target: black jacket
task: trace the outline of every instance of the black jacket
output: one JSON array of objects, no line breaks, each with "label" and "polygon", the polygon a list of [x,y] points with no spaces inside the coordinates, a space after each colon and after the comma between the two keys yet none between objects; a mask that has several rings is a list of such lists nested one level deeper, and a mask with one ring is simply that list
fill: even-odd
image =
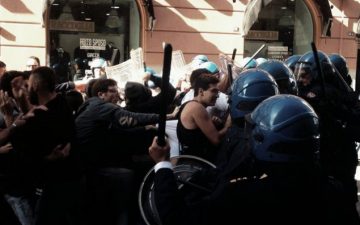
[{"label": "black jacket", "polygon": [[[158,123],[159,115],[155,114],[151,114],[135,113],[125,110],[119,106],[105,101],[97,97],[92,97],[85,102],[79,109],[75,122],[76,128],[77,143],[81,153],[81,158],[84,159],[85,167],[96,167],[108,165],[111,161],[116,159],[121,161],[119,163],[126,167],[129,162],[129,158],[132,150],[130,145],[129,148],[130,137],[141,137],[145,131],[144,125],[154,124]],[[116,152],[117,156],[121,153],[121,157],[113,157]]]},{"label": "black jacket", "polygon": [[163,225],[180,225],[241,224],[263,224],[267,223],[278,224],[358,224],[359,220],[357,215],[351,214],[343,200],[343,195],[342,188],[337,183],[317,175],[275,175],[260,179],[254,179],[242,180],[234,183],[226,182],[219,184],[215,190],[209,195],[195,202],[188,202],[177,188],[177,184],[174,176],[172,170],[163,168],[158,170],[155,174],[154,183],[155,191],[154,195],[158,213],[159,213]]}]

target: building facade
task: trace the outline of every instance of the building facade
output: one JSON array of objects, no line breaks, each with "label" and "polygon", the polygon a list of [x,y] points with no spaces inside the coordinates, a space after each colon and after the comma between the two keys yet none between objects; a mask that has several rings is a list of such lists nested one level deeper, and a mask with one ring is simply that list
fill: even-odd
[{"label": "building facade", "polygon": [[114,57],[107,49],[113,46],[119,49],[120,55],[116,62],[122,62],[129,58],[130,49],[143,48],[145,64],[159,71],[163,61],[163,42],[171,43],[174,50],[181,50],[187,63],[196,55],[205,53],[213,62],[218,62],[219,52],[230,56],[236,47],[236,61],[240,61],[243,57],[252,55],[261,45],[266,44],[266,48],[259,53],[259,57],[283,59],[292,54],[302,54],[311,49],[310,44],[313,40],[318,49],[328,53],[340,53],[347,59],[351,75],[355,77],[359,48],[356,37],[360,13],[360,0],[272,0],[138,0],[0,0],[0,60],[7,64],[8,69],[24,70],[26,58],[32,55],[39,57],[42,65],[51,65],[54,56],[65,54],[70,63],[76,58],[88,58],[101,57],[114,61]]}]

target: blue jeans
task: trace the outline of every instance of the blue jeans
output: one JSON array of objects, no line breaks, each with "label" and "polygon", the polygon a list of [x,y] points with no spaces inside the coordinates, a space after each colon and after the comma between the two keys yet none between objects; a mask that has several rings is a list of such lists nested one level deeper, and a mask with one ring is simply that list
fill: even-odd
[{"label": "blue jeans", "polygon": [[29,198],[25,196],[13,196],[5,193],[4,197],[5,199],[11,207],[14,213],[18,219],[21,225],[33,225],[34,223],[34,214]]}]

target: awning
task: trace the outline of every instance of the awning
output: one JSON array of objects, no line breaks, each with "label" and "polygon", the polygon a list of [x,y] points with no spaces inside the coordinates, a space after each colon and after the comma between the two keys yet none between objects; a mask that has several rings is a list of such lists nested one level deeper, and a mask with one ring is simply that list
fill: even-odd
[{"label": "awning", "polygon": [[259,14],[262,8],[263,8],[271,2],[273,0],[251,0],[246,7],[244,16],[243,21],[242,27],[243,35],[245,36],[251,28],[253,24],[257,21],[258,17]]},{"label": "awning", "polygon": [[[257,21],[258,17],[259,14],[262,9],[270,3],[273,1],[271,0],[251,0],[246,7],[242,25],[243,36],[247,35],[253,24]],[[315,0],[315,2],[319,7],[320,11],[323,16],[322,24],[323,30],[322,34],[325,36],[330,36],[331,34],[332,16],[331,8],[328,0]]]},{"label": "awning", "polygon": [[322,20],[322,27],[323,29],[322,34],[325,36],[331,36],[331,27],[333,19],[333,18],[330,5],[328,0],[315,0],[315,1],[319,7],[320,11],[321,12],[323,17]]}]

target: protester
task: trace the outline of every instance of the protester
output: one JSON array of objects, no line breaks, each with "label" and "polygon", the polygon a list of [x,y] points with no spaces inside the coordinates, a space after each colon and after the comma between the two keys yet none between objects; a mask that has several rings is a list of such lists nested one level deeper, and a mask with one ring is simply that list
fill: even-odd
[{"label": "protester", "polygon": [[217,86],[219,79],[211,74],[207,73],[202,73],[194,79],[194,99],[182,105],[179,111],[177,129],[177,136],[179,140],[181,154],[195,155],[206,159],[210,161],[213,161],[217,152],[217,148],[229,125],[229,119],[225,124],[222,129],[218,130],[216,128],[209,113],[206,111],[206,107],[215,105],[216,100],[219,92]]},{"label": "protester", "polygon": [[[21,126],[16,121],[8,128],[12,131],[5,134],[8,136],[0,138],[3,141],[10,140],[13,147],[15,155],[11,170],[12,176],[10,183],[11,187],[5,196],[6,200],[11,204],[19,219],[29,221],[35,221],[35,224],[61,224],[78,223],[80,220],[80,175],[77,169],[76,150],[72,148],[75,135],[74,121],[72,115],[65,98],[55,92],[55,75],[53,70],[47,67],[38,67],[32,71],[30,77],[27,89],[13,89],[13,91],[28,91],[27,95],[31,106],[29,113],[33,112],[33,116],[26,120],[25,124]],[[24,214],[22,206],[26,202],[30,202],[36,193],[37,197],[36,205],[37,211],[33,208],[26,209]],[[43,106],[42,110],[37,109],[38,106]],[[14,97],[20,94],[14,93]]]},{"label": "protester", "polygon": [[30,56],[30,58],[29,56],[26,62],[26,71],[31,71],[35,69],[40,66],[40,59],[38,57],[34,56]]},{"label": "protester", "polygon": [[[131,217],[132,209],[135,184],[134,165],[132,156],[138,154],[137,150],[146,150],[136,147],[145,143],[144,134],[147,130],[152,129],[159,120],[159,115],[155,114],[133,113],[122,108],[116,103],[120,100],[116,81],[111,79],[97,79],[91,88],[92,96],[83,103],[78,110],[76,120],[77,140],[84,169],[86,176],[88,207],[88,215],[85,221],[89,224],[112,224],[116,221],[124,221],[124,224],[133,224],[136,219]],[[112,183],[122,184],[123,192],[111,187]],[[105,199],[109,199],[109,204],[103,205],[101,204]],[[122,209],[117,211],[113,212],[113,206]],[[167,114],[168,119],[173,118],[174,115]]]}]

